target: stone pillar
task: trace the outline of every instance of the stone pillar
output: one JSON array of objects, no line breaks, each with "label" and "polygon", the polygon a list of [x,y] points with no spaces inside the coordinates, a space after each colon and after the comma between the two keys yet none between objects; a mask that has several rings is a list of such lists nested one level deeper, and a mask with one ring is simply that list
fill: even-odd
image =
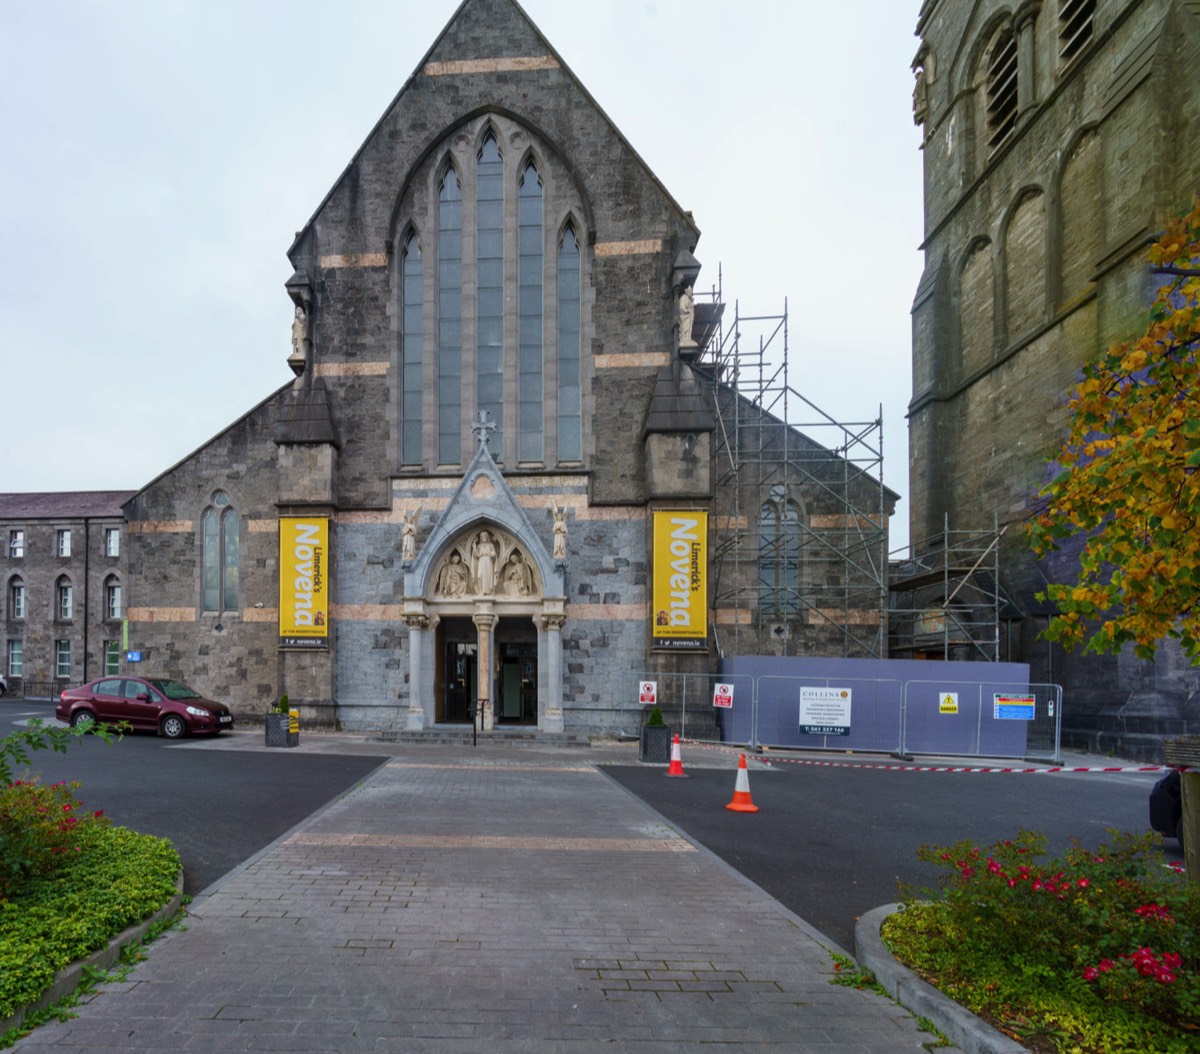
[{"label": "stone pillar", "polygon": [[476,715],[476,728],[481,731],[491,731],[494,725],[493,701],[491,697],[493,679],[493,655],[494,630],[497,620],[490,603],[481,603],[472,618],[478,632],[477,641],[477,676],[479,692],[478,708]]},{"label": "stone pillar", "polygon": [[1019,8],[1015,17],[1015,28],[1017,37],[1018,93],[1018,122],[1026,119],[1037,104],[1035,30],[1037,17],[1041,5],[1040,0],[1030,0]]},{"label": "stone pillar", "polygon": [[562,644],[561,631],[565,621],[565,616],[561,614],[543,614],[540,620],[540,628],[544,631],[546,639],[546,677],[547,695],[544,702],[544,707],[540,706],[539,727],[542,731],[556,733],[564,731],[564,716],[562,706]]},{"label": "stone pillar", "polygon": [[420,731],[425,727],[425,716],[424,697],[427,690],[423,678],[425,634],[430,630],[430,620],[427,615],[416,613],[407,613],[402,617],[409,631],[408,645],[409,649],[409,700],[405,730]]}]

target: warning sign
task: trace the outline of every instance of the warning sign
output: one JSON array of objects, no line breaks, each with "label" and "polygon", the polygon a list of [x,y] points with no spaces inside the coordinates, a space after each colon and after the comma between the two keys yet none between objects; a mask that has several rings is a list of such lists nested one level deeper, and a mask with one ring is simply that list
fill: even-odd
[{"label": "warning sign", "polygon": [[733,702],[733,686],[728,684],[716,684],[714,688],[713,703],[714,707],[723,708],[732,708]]},{"label": "warning sign", "polygon": [[956,714],[959,712],[958,703],[958,694],[953,692],[942,692],[939,697],[939,712],[942,714]]},{"label": "warning sign", "polygon": [[645,681],[640,683],[639,696],[640,705],[657,705],[657,682]]}]

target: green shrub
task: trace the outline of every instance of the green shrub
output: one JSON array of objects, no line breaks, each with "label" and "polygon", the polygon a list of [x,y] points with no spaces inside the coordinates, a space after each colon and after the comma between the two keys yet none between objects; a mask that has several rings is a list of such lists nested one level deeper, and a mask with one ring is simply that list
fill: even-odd
[{"label": "green shrub", "polygon": [[1200,1040],[1200,890],[1163,864],[1154,836],[1134,837],[1111,832],[1111,842],[1091,851],[1077,845],[1060,858],[1045,861],[1046,837],[1023,830],[1016,838],[984,848],[966,840],[949,847],[922,847],[917,856],[943,869],[940,895],[930,902],[912,888],[904,889],[905,910],[888,918],[882,934],[893,953],[958,1002],[993,1019],[1012,1036],[1050,1036],[1062,1051],[1113,1054],[1196,1050]]},{"label": "green shrub", "polygon": [[104,947],[125,928],[146,918],[171,900],[180,866],[178,854],[168,841],[117,827],[97,827],[89,844],[50,873],[25,880],[11,898],[0,906],[0,1018],[11,1016],[17,1009],[38,999],[53,982],[56,973],[74,961]]},{"label": "green shrub", "polygon": [[658,706],[654,706],[648,715],[645,724],[648,727],[661,727],[665,725],[665,721],[661,710]]},{"label": "green shrub", "polygon": [[83,852],[93,839],[96,829],[109,826],[101,811],[89,812],[75,794],[80,784],[62,782],[46,785],[35,779],[15,781],[0,790],[0,902],[26,878],[46,874],[65,863],[71,856]]}]

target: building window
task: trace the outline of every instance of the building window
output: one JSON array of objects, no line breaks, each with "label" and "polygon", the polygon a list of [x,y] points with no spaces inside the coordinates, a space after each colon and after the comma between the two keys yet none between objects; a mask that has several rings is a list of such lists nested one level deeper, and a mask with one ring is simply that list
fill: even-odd
[{"label": "building window", "polygon": [[60,639],[55,641],[55,675],[57,679],[70,679],[72,671],[71,641],[67,639]]},{"label": "building window", "polygon": [[10,580],[8,592],[9,608],[8,618],[16,620],[26,618],[26,591],[23,581],[19,576]]},{"label": "building window", "polygon": [[476,371],[477,375],[476,408],[489,415],[497,430],[495,445],[497,460],[502,460],[504,412],[504,164],[495,137],[489,133],[478,156],[477,171],[476,269],[477,299],[476,325],[477,339]]},{"label": "building window", "polygon": [[20,529],[9,530],[9,544],[8,546],[10,558],[20,558],[24,556],[25,550],[25,538],[24,531]]},{"label": "building window", "polygon": [[1095,8],[1095,0],[1060,0],[1059,11],[1059,49],[1060,59],[1064,62],[1069,62],[1092,39]]},{"label": "building window", "polygon": [[103,645],[104,653],[104,675],[109,676],[120,674],[120,642],[115,640],[106,640]]},{"label": "building window", "polygon": [[772,488],[769,501],[762,506],[759,519],[759,552],[758,567],[760,612],[768,616],[783,617],[794,616],[800,612],[800,573],[801,517],[795,505],[787,499],[786,490],[782,485]]},{"label": "building window", "polygon": [[462,194],[457,175],[453,168],[448,168],[442,179],[439,192],[438,283],[438,463],[444,465],[457,465],[461,462],[462,406]]},{"label": "building window", "polygon": [[11,639],[7,641],[6,656],[6,670],[9,677],[18,678],[23,677],[23,639]]},{"label": "building window", "polygon": [[106,618],[110,620],[119,620],[122,616],[122,586],[115,578],[110,576],[105,583],[105,604]]},{"label": "building window", "polygon": [[1005,30],[997,39],[992,47],[988,57],[986,85],[988,147],[994,150],[1010,136],[1016,127],[1018,110],[1017,45],[1013,32]]},{"label": "building window", "polygon": [[237,611],[239,590],[239,524],[236,512],[230,505],[226,493],[218,491],[213,497],[213,503],[202,514],[203,610],[220,613]]},{"label": "building window", "polygon": [[564,231],[559,247],[557,275],[558,338],[557,342],[558,430],[559,462],[582,461],[581,319],[581,305],[580,256],[578,244],[573,228],[568,226]]},{"label": "building window", "polygon": [[63,621],[71,620],[73,616],[73,586],[68,578],[59,578],[56,584],[56,610],[58,620]]},{"label": "building window", "polygon": [[108,557],[119,557],[120,553],[120,530],[117,528],[106,528],[104,534],[105,555]]},{"label": "building window", "polygon": [[518,192],[518,456],[518,461],[539,462],[543,459],[542,426],[543,402],[542,379],[543,349],[543,197],[541,181],[535,166],[531,162],[524,170]]},{"label": "building window", "polygon": [[56,533],[56,552],[59,557],[71,557],[71,537],[72,533],[70,529],[59,529]]},{"label": "building window", "polygon": [[402,273],[403,318],[401,459],[404,465],[421,465],[423,453],[423,409],[424,387],[423,354],[423,267],[417,236],[413,233],[407,240],[403,258]]}]

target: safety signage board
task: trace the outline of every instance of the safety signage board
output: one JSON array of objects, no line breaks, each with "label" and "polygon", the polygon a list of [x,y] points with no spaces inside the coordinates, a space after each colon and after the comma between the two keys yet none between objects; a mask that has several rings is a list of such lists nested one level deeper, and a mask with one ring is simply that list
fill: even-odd
[{"label": "safety signage board", "polygon": [[657,699],[657,683],[652,681],[644,681],[640,683],[639,694],[639,701],[641,705],[656,705]]},{"label": "safety signage board", "polygon": [[852,691],[847,688],[821,687],[800,687],[800,733],[806,735],[850,735]]},{"label": "safety signage board", "polygon": [[996,693],[994,697],[994,718],[998,720],[1022,720],[1033,721],[1035,716],[1035,697],[1026,695],[1013,695]]},{"label": "safety signage board", "polygon": [[956,714],[959,712],[958,705],[958,694],[953,692],[942,692],[939,696],[939,712],[942,714]]},{"label": "safety signage board", "polygon": [[713,703],[714,707],[725,708],[732,708],[733,702],[733,686],[729,684],[716,684],[714,688]]}]

